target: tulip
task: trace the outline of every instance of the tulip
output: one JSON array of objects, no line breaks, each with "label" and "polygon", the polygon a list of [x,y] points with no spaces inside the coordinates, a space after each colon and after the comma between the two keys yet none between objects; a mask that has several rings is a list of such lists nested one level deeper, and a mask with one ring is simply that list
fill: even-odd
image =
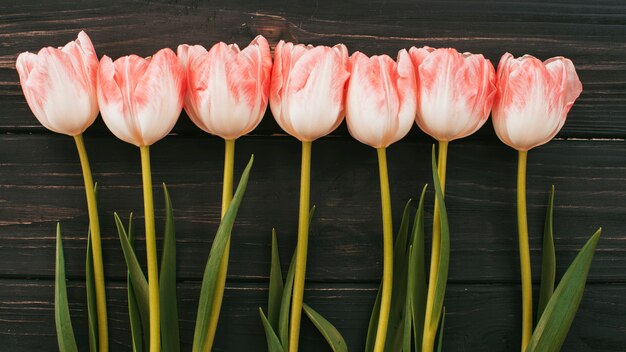
[{"label": "tulip", "polygon": [[300,328],[300,322],[304,289],[308,240],[311,148],[312,141],[328,134],[338,127],[344,116],[344,96],[346,82],[349,76],[347,48],[342,43],[333,47],[296,45],[281,41],[276,45],[270,90],[270,106],[273,116],[282,129],[302,142],[302,153],[298,235],[290,322],[289,351],[297,352]]},{"label": "tulip", "polygon": [[98,98],[102,116],[107,126],[118,138],[139,147],[141,155],[144,204],[149,295],[150,325],[150,351],[155,352],[160,351],[160,318],[158,273],[151,172],[149,147],[169,133],[175,124],[182,110],[185,93],[185,80],[184,69],[171,49],[161,49],[153,57],[145,59],[134,55],[119,58],[114,62],[105,55],[100,62],[98,77]]},{"label": "tulip", "polygon": [[344,118],[344,96],[345,84],[349,76],[347,49],[342,43],[333,47],[296,45],[280,41],[275,49],[275,53],[270,92],[270,105],[272,113],[280,127],[288,133],[303,142],[311,142],[334,131]]},{"label": "tulip", "polygon": [[[480,129],[488,119],[496,93],[496,76],[492,63],[479,54],[461,53],[452,48],[436,49],[428,47],[418,48],[412,47],[409,52],[417,75],[417,89],[418,93],[416,123],[423,131],[437,140],[439,145],[438,166],[438,173],[443,193],[445,191],[448,142],[468,136]],[[437,282],[441,232],[438,202],[435,198],[432,233],[433,243],[432,248],[429,283]],[[430,322],[431,312],[435,298],[435,285],[429,285],[426,309],[426,316],[422,350],[432,351],[438,326],[438,321]]]},{"label": "tulip", "polygon": [[93,123],[98,114],[97,86],[98,59],[90,38],[85,32],[81,31],[75,40],[60,48],[47,47],[40,50],[37,54],[26,52],[19,54],[16,65],[24,95],[29,106],[35,116],[44,127],[55,132],[72,136],[76,144],[83,174],[90,224],[91,248],[93,259],[93,264],[98,326],[99,350],[104,352],[108,351],[108,335],[106,301],[99,221],[93,179],[82,133]]},{"label": "tulip", "polygon": [[89,37],[85,32],[81,31],[77,39],[60,48],[47,47],[40,50],[37,54],[26,52],[19,55],[16,64],[22,88],[28,104],[36,117],[44,127],[55,132],[72,136],[82,134],[95,120],[98,114],[98,104],[96,94],[96,86],[98,66],[97,56]]},{"label": "tulip", "polygon": [[382,209],[384,258],[381,301],[374,350],[376,352],[383,352],[385,345],[391,304],[393,273],[393,232],[390,195],[386,153],[386,148],[406,135],[412,126],[416,111],[416,85],[414,68],[406,50],[401,50],[398,55],[397,63],[387,55],[369,57],[359,52],[354,53],[351,58],[351,76],[348,86],[346,101],[346,120],[350,134],[358,140],[377,149],[378,156]]},{"label": "tulip", "polygon": [[564,125],[568,112],[582,91],[582,85],[571,60],[561,57],[555,57],[542,62],[529,54],[517,59],[507,52],[502,58],[498,66],[498,95],[493,108],[493,122],[496,133],[503,142],[513,148],[520,151],[527,151],[535,147],[546,143],[552,139]]},{"label": "tulip", "polygon": [[[243,51],[235,44],[228,45],[222,42],[216,44],[208,51],[200,45],[191,46],[186,44],[178,46],[178,56],[181,63],[185,68],[187,79],[187,89],[184,106],[187,113],[195,124],[204,131],[222,137],[225,141],[225,156],[221,218],[223,218],[231,202],[233,190],[233,177],[235,140],[253,130],[260,122],[267,108],[270,84],[272,61],[268,43],[263,36],[257,36]],[[195,346],[204,350],[211,350],[214,339],[221,307],[228,265],[230,240],[228,239],[215,286],[211,312],[208,325],[208,331],[202,331],[205,346]],[[196,336],[194,340],[202,340],[201,336]]]},{"label": "tulip", "polygon": [[118,59],[114,62],[108,56],[104,56],[100,63],[98,75],[98,101],[100,105],[101,113],[105,123],[112,133],[122,140],[140,147],[149,146],[166,136],[174,126],[182,109],[185,92],[185,77],[183,68],[173,51],[169,49],[162,49],[152,57],[145,59],[135,55],[126,56]]},{"label": "tulip", "polygon": [[554,137],[563,126],[570,108],[582,91],[582,86],[571,60],[561,57],[554,57],[543,62],[529,55],[516,59],[507,52],[501,59],[498,68],[498,92],[493,110],[493,122],[496,133],[503,142],[518,151],[517,200],[518,228],[522,289],[522,337],[521,350],[525,351],[532,335],[533,318],[532,313],[532,285],[526,203],[526,171],[528,150],[546,143]]}]

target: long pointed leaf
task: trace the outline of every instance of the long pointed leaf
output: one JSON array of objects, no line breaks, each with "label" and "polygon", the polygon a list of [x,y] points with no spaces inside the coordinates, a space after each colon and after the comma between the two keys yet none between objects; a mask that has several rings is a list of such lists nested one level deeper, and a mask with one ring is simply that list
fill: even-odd
[{"label": "long pointed leaf", "polygon": [[408,250],[409,230],[412,200],[410,199],[405,206],[394,248],[392,295],[385,348],[386,351],[399,351],[402,349],[405,314],[405,307],[407,288],[407,276],[409,255]]},{"label": "long pointed leaf", "polygon": [[[86,289],[87,307],[88,323],[89,345],[90,352],[98,352],[98,332],[97,309],[94,275],[93,260],[92,248],[91,231],[88,227],[87,236],[86,263]],[[94,185],[94,192],[96,199],[97,204],[98,192],[97,182]]]},{"label": "long pointed leaf", "polygon": [[268,352],[284,352],[284,350],[279,339],[268,320],[263,311],[259,306],[259,311],[262,321],[266,336],[266,339],[268,348]]},{"label": "long pointed leaf", "polygon": [[449,262],[450,241],[449,234],[448,218],[442,190],[437,170],[437,166],[435,158],[435,148],[433,145],[432,154],[432,172],[435,190],[436,195],[440,212],[441,237],[440,250],[440,255],[438,264],[439,272],[435,283],[428,283],[435,285],[435,291],[431,318],[432,326],[424,328],[435,330],[439,325],[439,319],[441,315],[445,293],[447,282]]},{"label": "long pointed leaf", "polygon": [[348,348],[344,339],[337,329],[327,320],[308,305],[303,302],[303,309],[306,314],[326,340],[334,352],[348,352]]},{"label": "long pointed leaf", "polygon": [[537,311],[537,317],[540,318],[548,302],[554,291],[556,271],[556,262],[555,249],[553,237],[553,216],[554,194],[554,186],[552,186],[550,192],[549,200],[546,212],[546,216],[544,228],[542,255],[542,270],[540,292]]},{"label": "long pointed leaf", "polygon": [[412,242],[413,251],[409,261],[409,269],[414,271],[410,275],[414,278],[411,299],[411,314],[415,347],[415,352],[420,352],[422,347],[422,343],[424,324],[424,317],[426,308],[427,292],[425,261],[424,226],[424,210],[425,196],[427,184],[423,188],[415,218],[413,229]]},{"label": "long pointed leaf", "polygon": [[412,296],[414,295],[415,283],[415,270],[410,264],[412,261],[411,259],[414,257],[412,244],[409,247],[409,264],[408,268],[407,273],[407,290],[405,300],[405,311],[404,315],[405,317],[404,321],[402,351],[405,352],[411,352],[411,343],[412,311],[411,306]]},{"label": "long pointed leaf", "polygon": [[382,282],[380,283],[378,291],[369,321],[366,342],[365,352],[372,352],[374,345],[376,337],[377,327],[378,323],[382,291]]},{"label": "long pointed leaf", "polygon": [[216,279],[221,261],[224,254],[226,243],[230,237],[234,222],[246,188],[251,167],[252,167],[254,157],[252,156],[242,175],[236,191],[231,202],[220,224],[213,242],[204,272],[201,289],[195,328],[194,333],[194,338],[192,350],[195,352],[202,352],[205,348],[208,325],[211,314],[215,290]]},{"label": "long pointed leaf", "polygon": [[[127,294],[129,314],[129,319],[131,331],[131,342],[134,352],[143,352],[144,338],[148,336],[143,336],[141,316],[139,310],[139,304],[136,297],[129,270],[127,273]],[[134,254],[135,246],[135,238],[132,213],[129,216],[127,237]]]},{"label": "long pointed leaf", "polygon": [[589,269],[591,265],[594,253],[602,229],[598,229],[594,235],[590,238],[578,254],[567,270],[557,287],[547,305],[536,327],[526,350],[528,352],[555,352],[559,351],[568,333],[570,327],[573,321],[582,298]]},{"label": "long pointed leaf", "polygon": [[287,275],[284,287],[279,317],[279,327],[278,331],[280,340],[283,346],[283,349],[287,351],[288,349],[289,323],[290,312],[291,296],[292,293],[295,270],[295,258],[296,256],[294,251]]},{"label": "long pointed leaf", "polygon": [[87,238],[86,265],[86,290],[87,306],[88,322],[89,344],[89,348],[91,352],[98,352],[98,331],[97,312],[95,288],[93,258],[91,244],[91,231],[88,229]]},{"label": "long pointed leaf", "polygon": [[149,323],[149,311],[148,304],[149,300],[148,287],[148,283],[133,249],[129,241],[129,237],[120,218],[117,213],[114,213],[114,217],[116,224],[121,245],[128,270],[128,274],[132,283],[132,287],[138,306],[139,311],[141,318],[144,333],[148,336],[149,329],[145,329]]},{"label": "long pointed leaf", "polygon": [[68,303],[65,272],[65,263],[61,235],[60,225],[58,222],[56,237],[56,262],[55,285],[55,321],[59,350],[65,352],[76,352],[78,351],[73,330]]},{"label": "long pointed leaf", "polygon": [[171,199],[165,183],[163,183],[164,199],[166,211],[166,218],[159,280],[160,300],[161,334],[162,351],[175,352],[180,351],[180,346],[177,297],[176,286],[176,248],[175,229],[173,211]]},{"label": "long pointed leaf", "polygon": [[442,352],[443,340],[444,331],[445,315],[445,306],[444,308],[443,306],[441,315],[439,328],[437,334],[437,345],[436,352]]},{"label": "long pointed leaf", "polygon": [[268,320],[271,327],[278,332],[278,326],[280,311],[280,305],[283,294],[283,290],[284,288],[278,248],[276,232],[273,228],[272,231],[272,247],[271,262],[270,277],[268,303]]}]

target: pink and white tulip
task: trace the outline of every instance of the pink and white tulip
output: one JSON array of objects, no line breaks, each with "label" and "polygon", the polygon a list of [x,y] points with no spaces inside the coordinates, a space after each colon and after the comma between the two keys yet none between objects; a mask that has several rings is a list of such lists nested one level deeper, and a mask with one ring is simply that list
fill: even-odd
[{"label": "pink and white tulip", "polygon": [[58,48],[48,47],[41,49],[37,54],[26,52],[19,55],[16,64],[23,92],[33,113],[43,126],[52,131],[72,136],[80,134],[86,130],[94,121],[98,114],[98,105],[96,87],[98,64],[98,59],[91,41],[87,34],[81,30],[76,40]]},{"label": "pink and white tulip", "polygon": [[493,109],[493,123],[497,135],[504,143],[520,151],[526,151],[550,141],[560,130],[565,122],[568,112],[582,91],[582,85],[571,60],[561,57],[554,57],[542,62],[533,56],[525,55],[520,58],[514,58],[511,54],[507,53],[502,57],[498,66],[498,93]]},{"label": "pink and white tulip", "polygon": [[418,48],[412,47],[409,52],[417,74],[417,85],[418,97],[416,123],[423,131],[439,141],[447,142],[468,136],[480,129],[488,119],[496,93],[496,76],[492,63],[479,54],[461,53],[454,49],[436,49],[428,47]]},{"label": "pink and white tulip", "polygon": [[178,56],[185,69],[187,78],[187,90],[184,107],[193,122],[203,130],[228,140],[235,139],[252,131],[260,122],[267,108],[272,64],[269,46],[264,37],[258,36],[243,51],[235,44],[228,45],[222,42],[216,44],[208,51],[200,45],[179,45]]},{"label": "pink and white tulip", "polygon": [[98,99],[102,116],[107,126],[113,134],[122,140],[137,146],[149,146],[166,136],[173,128],[182,110],[185,93],[185,77],[184,70],[175,53],[169,49],[162,49],[153,56],[145,59],[135,55],[121,57],[114,62],[108,56],[104,56],[100,63],[98,75]]},{"label": "pink and white tulip", "polygon": [[333,47],[296,45],[280,41],[276,47],[275,52],[270,91],[270,105],[272,113],[280,127],[291,135],[304,142],[310,142],[328,134],[338,127],[344,117],[345,86],[349,76],[347,48],[342,43]]},{"label": "pink and white tulip", "polygon": [[386,55],[368,57],[360,52],[355,52],[351,57],[351,76],[348,86],[346,102],[346,120],[350,134],[356,139],[375,148],[385,148],[404,137],[412,127],[416,112],[416,82],[414,68],[408,53],[403,49],[398,54],[397,62]]}]

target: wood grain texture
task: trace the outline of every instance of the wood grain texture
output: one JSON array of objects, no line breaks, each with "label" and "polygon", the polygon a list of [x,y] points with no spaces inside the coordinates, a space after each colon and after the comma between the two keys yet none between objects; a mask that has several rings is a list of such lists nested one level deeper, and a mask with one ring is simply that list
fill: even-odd
[{"label": "wood grain texture", "polygon": [[[54,224],[60,219],[66,242],[68,276],[82,276],[87,217],[79,165],[71,138],[51,135],[39,136],[1,136],[0,200],[4,206],[0,209],[0,275],[14,277],[31,276],[49,278],[53,276]],[[547,192],[551,184],[556,184],[555,232],[559,272],[563,272],[586,240],[600,225],[604,232],[590,276],[591,281],[626,282],[624,183],[626,179],[626,143],[606,141],[555,141],[530,153],[528,191],[529,213],[535,277],[539,277],[540,250]],[[353,140],[326,138],[313,144],[312,203],[317,205],[311,236],[308,276],[313,281],[372,282],[379,280],[382,261],[378,189],[375,151]],[[452,231],[451,280],[469,282],[516,282],[518,278],[516,221],[515,214],[515,153],[500,142],[469,141],[452,142],[450,149],[447,199]],[[239,139],[236,148],[236,178],[250,155],[256,154],[250,183],[235,226],[230,279],[247,280],[266,279],[269,262],[271,228],[277,228],[282,253],[291,253],[295,245],[297,222],[299,145],[291,138],[246,138]],[[168,183],[175,208],[180,278],[199,279],[219,220],[223,143],[219,138],[207,137],[169,137],[153,146],[152,159],[159,224],[163,223],[162,193],[158,186],[161,181]],[[117,279],[126,276],[112,214],[115,210],[125,218],[132,210],[141,219],[142,203],[138,149],[113,138],[87,136],[86,141],[91,157],[95,180],[99,181],[106,274]],[[388,149],[395,226],[408,197],[417,197],[424,183],[430,183],[430,144],[406,139]],[[427,218],[432,215],[432,195],[429,191]],[[139,219],[138,232],[141,240],[143,226]],[[33,255],[41,256],[40,260],[32,260]]]},{"label": "wood grain texture", "polygon": [[[23,98],[14,64],[18,53],[67,43],[82,29],[91,36],[99,56],[117,57],[133,53],[148,56],[164,46],[174,49],[180,43],[211,45],[219,40],[244,45],[259,33],[267,37],[272,47],[280,40],[331,45],[342,42],[352,51],[395,56],[399,49],[414,46],[450,47],[483,54],[496,65],[502,53],[532,54],[542,59],[560,55],[573,59],[585,88],[558,139],[529,153],[528,195],[530,238],[535,282],[539,277],[541,236],[548,188],[556,184],[555,231],[558,278],[597,226],[604,230],[595,256],[583,302],[563,351],[622,351],[626,345],[626,175],[626,5],[623,0],[517,1],[318,0],[314,1],[247,0],[162,0],[140,1],[0,0],[0,350],[23,351],[55,350],[53,292],[55,223],[62,222],[71,308],[81,350],[86,347],[86,319],[83,278],[87,216],[79,161],[71,138],[50,133],[38,124]],[[450,144],[447,202],[452,233],[449,289],[446,298],[446,351],[513,351],[519,347],[520,298],[515,209],[516,153],[498,141],[489,122],[475,136]],[[382,266],[377,166],[374,150],[351,139],[344,123],[333,134],[313,144],[312,203],[317,205],[309,247],[306,300],[340,328],[353,352],[361,350]],[[251,153],[256,155],[249,186],[235,226],[226,297],[215,351],[265,351],[265,341],[257,309],[266,305],[272,227],[278,230],[281,255],[286,259],[295,246],[300,150],[298,143],[280,130],[269,112],[252,135],[237,141],[235,177],[239,176]],[[163,227],[162,181],[168,184],[175,208],[178,254],[179,291],[183,350],[190,349],[200,279],[220,214],[223,142],[197,129],[183,113],[172,134],[152,148],[158,230]],[[134,210],[139,236],[139,257],[144,255],[141,186],[138,149],[113,138],[99,118],[85,136],[95,178],[100,184],[100,205],[109,302],[112,351],[129,351],[129,337],[124,286],[125,267],[113,221],[114,210],[124,218]],[[432,140],[415,126],[407,137],[388,150],[395,228],[406,200],[419,195],[423,183],[431,183],[430,158]],[[304,351],[325,351],[327,347],[307,321],[302,335]],[[428,190],[427,225],[432,215],[432,189]]]},{"label": "wood grain texture", "polygon": [[[503,352],[516,350],[519,338],[519,287],[515,285],[467,285],[453,284],[448,287],[446,302],[446,320],[444,349],[448,351],[486,351]],[[15,346],[10,351],[19,352],[40,350],[42,346],[54,346],[56,339],[54,331],[54,310],[50,300],[53,294],[53,281],[0,280],[0,320],[7,323],[0,325],[0,339],[5,345]],[[563,347],[563,351],[621,351],[626,342],[626,330],[621,322],[626,314],[626,305],[621,298],[626,294],[626,284],[593,284],[588,286],[571,331]],[[363,351],[368,319],[378,285],[309,284],[305,292],[305,300],[334,324],[344,336],[351,351]],[[214,351],[264,351],[265,341],[258,311],[259,307],[267,308],[267,290],[265,285],[251,284],[231,284],[226,287],[224,303]],[[111,347],[113,351],[130,351],[130,334],[128,326],[125,287],[123,283],[109,283],[107,292],[109,304]],[[178,288],[180,311],[182,350],[189,350],[192,339],[196,302],[200,286],[196,283],[181,283]],[[86,315],[84,300],[84,285],[80,282],[69,282],[68,287],[71,313],[80,350],[87,348]],[[330,351],[306,317],[303,321],[301,351]]]}]

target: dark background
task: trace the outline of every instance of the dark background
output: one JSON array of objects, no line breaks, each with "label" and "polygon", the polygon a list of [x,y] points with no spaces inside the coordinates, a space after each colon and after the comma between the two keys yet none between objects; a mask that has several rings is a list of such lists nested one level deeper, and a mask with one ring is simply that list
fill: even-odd
[{"label": "dark background", "polygon": [[[40,126],[25,102],[14,66],[18,53],[68,43],[82,29],[90,35],[99,56],[150,55],[165,46],[174,49],[181,43],[211,45],[218,40],[246,45],[257,33],[265,35],[272,47],[281,39],[314,44],[345,43],[351,52],[396,54],[399,49],[427,45],[483,53],[495,64],[506,50],[518,56],[528,53],[543,59],[558,55],[572,58],[585,88],[557,139],[530,152],[528,171],[528,205],[533,277],[538,284],[541,238],[548,188],[556,184],[555,233],[558,278],[597,226],[604,229],[589,276],[585,294],[563,351],[626,351],[626,142],[626,3],[622,1],[304,1],[65,1],[1,0],[0,5],[0,351],[56,350],[53,306],[55,223],[61,221],[66,253],[70,308],[81,351],[88,349],[84,285],[85,238],[88,222],[80,166],[72,138],[52,133]],[[516,153],[498,140],[489,121],[476,135],[450,144],[447,195],[451,232],[451,254],[444,345],[446,351],[518,351],[521,316],[515,206]],[[339,328],[352,351],[362,351],[369,317],[381,274],[382,252],[377,165],[374,150],[350,138],[344,123],[333,134],[313,144],[311,203],[318,206],[311,230],[305,300]],[[263,351],[266,347],[257,307],[266,307],[272,227],[277,228],[284,270],[296,242],[300,152],[298,141],[281,131],[269,113],[256,130],[236,143],[236,179],[252,153],[256,155],[249,186],[235,226],[227,287],[215,351]],[[171,135],[151,148],[158,229],[164,224],[161,182],[167,182],[176,211],[180,313],[183,350],[190,349],[201,275],[219,219],[223,154],[223,140],[200,131],[183,115]],[[112,214],[116,210],[125,218],[135,210],[140,240],[139,251],[143,263],[143,219],[139,150],[113,137],[100,119],[84,134],[95,178],[99,185],[112,352],[130,350],[125,287],[126,272]],[[408,136],[388,149],[395,227],[406,199],[418,197],[423,183],[431,183],[429,166],[432,140],[415,126]],[[327,347],[305,317],[301,341],[302,351],[325,351]],[[428,194],[427,218],[432,217],[432,187]]]}]

